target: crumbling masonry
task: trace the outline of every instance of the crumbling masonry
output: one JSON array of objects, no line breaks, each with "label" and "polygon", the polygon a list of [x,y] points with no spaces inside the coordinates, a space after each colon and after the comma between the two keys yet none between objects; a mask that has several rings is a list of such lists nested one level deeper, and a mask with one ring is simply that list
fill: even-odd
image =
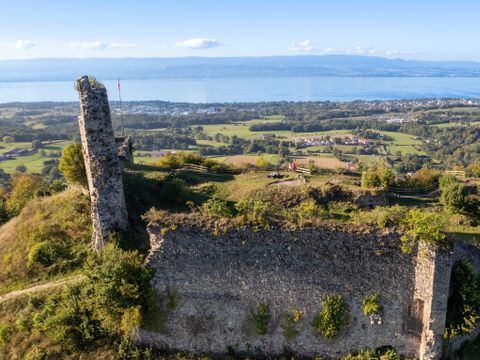
[{"label": "crumbling masonry", "polygon": [[76,81],[80,99],[80,115],[78,119],[91,201],[91,213],[93,224],[93,247],[97,250],[103,247],[109,234],[113,230],[125,230],[128,225],[128,219],[124,194],[121,166],[117,154],[117,147],[114,136],[106,89],[100,84],[91,84],[87,75]]},{"label": "crumbling masonry", "polygon": [[[379,232],[369,227],[323,224],[311,228],[291,230],[279,228],[260,230],[246,226],[224,233],[187,221],[191,214],[175,220],[174,226],[160,222],[151,222],[148,227],[152,246],[146,263],[156,271],[152,284],[159,303],[158,326],[140,331],[138,340],[154,347],[201,353],[223,353],[229,350],[277,355],[287,348],[299,355],[340,357],[349,351],[391,345],[404,355],[416,356],[422,360],[437,360],[441,358],[452,267],[460,260],[466,259],[480,272],[480,251],[475,247],[456,241],[449,250],[433,250],[422,246],[410,255],[400,252],[400,232]],[[100,249],[112,229],[126,229],[128,222],[120,164],[117,154],[106,91],[100,84],[90,83],[87,76],[77,80],[81,109],[79,122],[92,207],[94,248]],[[334,339],[326,339],[314,333],[311,324],[314,317],[322,308],[322,297],[334,293],[341,294],[349,307],[350,326]],[[383,309],[380,318],[370,319],[363,313],[362,301],[366,295],[379,293]],[[293,309],[300,309],[304,315],[297,325],[298,335],[289,339],[282,330],[282,318]],[[267,303],[270,313],[267,335],[255,333],[254,312],[259,303]],[[131,161],[131,143],[129,139],[121,143],[123,161]],[[458,338],[453,342],[457,348],[466,339]]]}]

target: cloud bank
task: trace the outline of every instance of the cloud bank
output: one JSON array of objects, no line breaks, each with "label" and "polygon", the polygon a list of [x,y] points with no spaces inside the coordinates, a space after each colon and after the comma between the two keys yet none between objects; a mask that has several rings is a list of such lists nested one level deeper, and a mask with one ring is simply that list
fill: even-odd
[{"label": "cloud bank", "polygon": [[137,44],[135,43],[111,43],[103,41],[87,41],[83,42],[75,42],[69,43],[69,46],[73,48],[80,48],[90,50],[103,51],[109,49],[114,49],[133,48],[137,46]]},{"label": "cloud bank", "polygon": [[15,47],[20,50],[27,51],[34,47],[36,45],[35,42],[34,42],[30,40],[17,40]]},{"label": "cloud bank", "polygon": [[218,47],[224,45],[224,44],[213,38],[193,38],[178,42],[177,43],[176,41],[175,46],[193,49],[205,49]]},{"label": "cloud bank", "polygon": [[290,51],[299,52],[310,52],[314,50],[315,50],[314,45],[310,40],[305,40],[303,41],[293,43],[293,45],[291,49],[290,47]]}]

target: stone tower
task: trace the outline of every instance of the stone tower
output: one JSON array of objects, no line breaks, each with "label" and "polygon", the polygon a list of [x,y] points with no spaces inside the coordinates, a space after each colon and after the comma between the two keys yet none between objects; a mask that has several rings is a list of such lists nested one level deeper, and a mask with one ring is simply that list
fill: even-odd
[{"label": "stone tower", "polygon": [[88,76],[84,76],[77,80],[76,87],[79,93],[80,101],[80,108],[79,125],[86,169],[91,203],[91,213],[93,224],[93,247],[97,250],[103,247],[111,230],[125,230],[128,225],[128,218],[124,193],[121,167],[118,159],[106,89],[102,84],[89,80]]}]

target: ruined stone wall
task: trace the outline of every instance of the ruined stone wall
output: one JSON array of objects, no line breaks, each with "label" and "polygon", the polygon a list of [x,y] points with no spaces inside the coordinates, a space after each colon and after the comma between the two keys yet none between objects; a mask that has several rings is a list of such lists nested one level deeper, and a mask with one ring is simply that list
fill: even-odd
[{"label": "ruined stone wall", "polygon": [[[198,352],[224,353],[229,347],[237,351],[261,351],[268,354],[280,354],[286,347],[301,355],[318,355],[338,357],[352,350],[392,345],[402,354],[413,355],[418,353],[423,323],[420,324],[419,335],[411,332],[408,325],[412,323],[413,296],[415,289],[416,256],[403,254],[399,249],[399,235],[395,233],[379,234],[343,226],[291,231],[280,229],[255,231],[247,228],[216,236],[209,230],[184,226],[162,235],[161,225],[150,225],[149,230],[152,241],[152,250],[147,263],[156,270],[153,283],[165,320],[163,332],[141,331],[141,340],[159,347]],[[335,293],[343,295],[349,307],[349,328],[334,339],[327,339],[315,334],[311,325],[313,318],[322,308],[322,297]],[[285,338],[280,324],[281,317],[294,307],[306,313],[298,325],[299,335],[292,339]],[[372,323],[362,310],[363,296],[378,292],[384,310],[381,323]],[[268,304],[271,316],[267,335],[257,335],[253,319],[256,307],[260,303]],[[166,303],[173,294],[176,298],[176,308],[169,309]]]},{"label": "ruined stone wall", "polygon": [[77,81],[77,88],[80,98],[80,115],[78,119],[90,194],[93,225],[93,245],[96,250],[102,247],[111,229],[125,229],[128,224],[121,169],[116,151],[117,151],[112,125],[106,89],[102,85],[96,88],[90,84],[88,77],[84,76]]}]

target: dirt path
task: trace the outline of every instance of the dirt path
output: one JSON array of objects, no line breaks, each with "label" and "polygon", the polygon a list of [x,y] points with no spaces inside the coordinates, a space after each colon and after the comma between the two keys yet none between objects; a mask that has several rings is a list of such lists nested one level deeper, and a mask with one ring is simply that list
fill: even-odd
[{"label": "dirt path", "polygon": [[0,296],[0,303],[8,300],[14,298],[27,294],[39,292],[69,284],[79,282],[85,279],[85,275],[77,275],[61,279],[38,285],[29,288],[18,290],[13,291]]}]

